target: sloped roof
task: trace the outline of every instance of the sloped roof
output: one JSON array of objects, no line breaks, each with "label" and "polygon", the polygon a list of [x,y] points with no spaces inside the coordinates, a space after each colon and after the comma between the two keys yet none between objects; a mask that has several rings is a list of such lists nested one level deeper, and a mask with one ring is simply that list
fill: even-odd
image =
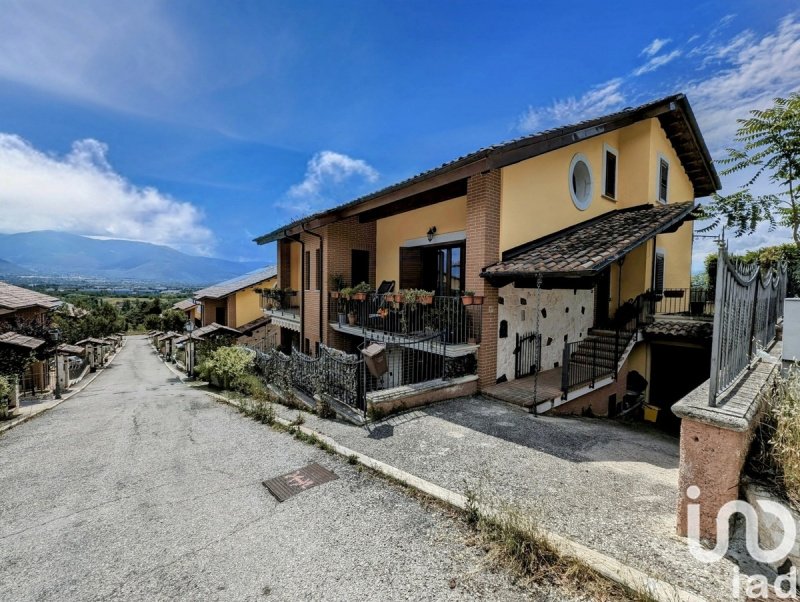
[{"label": "sloped roof", "polygon": [[248,335],[259,328],[260,328],[271,323],[271,317],[267,316],[263,316],[255,319],[236,328],[243,334]]},{"label": "sloped roof", "polygon": [[76,355],[80,355],[85,353],[85,348],[79,346],[68,344],[62,344],[57,347],[57,352],[64,353]]},{"label": "sloped roof", "polygon": [[15,310],[33,307],[40,307],[46,309],[53,309],[61,305],[62,301],[54,297],[24,288],[12,285],[4,282],[0,282],[0,308]]},{"label": "sloped roof", "polygon": [[200,290],[194,293],[195,298],[200,299],[206,298],[215,299],[219,299],[246,288],[254,286],[277,275],[277,266],[267,266],[265,268],[251,272],[239,277],[228,280]]},{"label": "sloped roof", "polygon": [[706,196],[721,188],[720,181],[688,100],[684,94],[675,94],[634,107],[629,107],[614,113],[568,125],[558,127],[482,148],[385,188],[327,210],[313,214],[276,229],[253,240],[259,244],[265,244],[300,232],[305,228],[315,228],[366,210],[371,203],[392,202],[464,179],[475,174],[517,163],[538,155],[651,118],[658,118],[683,164],[698,197]]},{"label": "sloped roof", "polygon": [[241,332],[237,330],[214,322],[208,325],[193,331],[192,336],[194,338],[202,338],[213,334],[220,335],[235,336],[237,337],[241,335]]},{"label": "sloped roof", "polygon": [[713,336],[713,322],[709,320],[670,320],[659,318],[654,322],[646,326],[643,331],[646,338],[711,339]]},{"label": "sloped roof", "polygon": [[172,305],[172,309],[183,311],[187,311],[199,305],[192,299],[186,299],[178,302]]},{"label": "sloped roof", "polygon": [[540,274],[544,277],[563,278],[594,276],[618,259],[656,235],[676,228],[689,218],[695,204],[690,202],[665,205],[645,205],[608,212],[595,218],[533,241],[504,253],[503,260],[485,268],[480,276],[492,280],[511,280],[523,278],[533,278]]},{"label": "sloped roof", "polygon": [[37,349],[46,343],[44,340],[12,332],[7,332],[0,335],[0,344],[8,345],[25,348],[33,350]]},{"label": "sloped roof", "polygon": [[92,344],[95,345],[103,345],[107,344],[105,340],[92,337],[90,337],[77,342],[76,345]]}]

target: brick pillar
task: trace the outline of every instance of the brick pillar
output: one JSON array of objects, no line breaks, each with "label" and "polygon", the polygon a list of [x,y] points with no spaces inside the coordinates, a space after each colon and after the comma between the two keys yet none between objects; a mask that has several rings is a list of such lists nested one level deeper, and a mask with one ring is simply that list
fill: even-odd
[{"label": "brick pillar", "polygon": [[500,170],[494,170],[469,177],[467,188],[466,260],[467,264],[465,288],[485,297],[482,313],[481,343],[478,354],[479,389],[496,383],[497,362],[498,312],[498,290],[479,276],[483,268],[499,260],[499,239],[501,184]]}]

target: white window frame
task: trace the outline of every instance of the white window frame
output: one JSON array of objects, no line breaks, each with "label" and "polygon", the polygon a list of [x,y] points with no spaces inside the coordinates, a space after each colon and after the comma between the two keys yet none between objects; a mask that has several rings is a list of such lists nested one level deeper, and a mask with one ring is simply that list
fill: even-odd
[{"label": "white window frame", "polygon": [[[618,197],[619,183],[619,154],[617,149],[604,142],[603,148],[602,167],[602,183],[601,193],[603,197],[616,202]],[[610,196],[606,194],[606,184],[607,168],[606,163],[608,152],[614,155],[616,159],[615,168],[615,184],[614,195]]]},{"label": "white window frame", "polygon": [[[663,204],[667,204],[669,196],[669,177],[671,170],[670,161],[662,153],[658,153],[658,156],[656,168],[656,200]],[[660,195],[661,169],[662,162],[666,164],[667,168],[667,184],[666,197],[662,199]]]},{"label": "white window frame", "polygon": [[[581,153],[576,153],[573,157],[570,164],[568,172],[568,187],[571,199],[576,208],[582,211],[587,210],[591,204],[593,197],[594,178],[591,164],[586,156]],[[573,172],[578,162],[584,162],[587,168],[589,173],[588,195],[586,200],[578,199],[573,188]]]}]

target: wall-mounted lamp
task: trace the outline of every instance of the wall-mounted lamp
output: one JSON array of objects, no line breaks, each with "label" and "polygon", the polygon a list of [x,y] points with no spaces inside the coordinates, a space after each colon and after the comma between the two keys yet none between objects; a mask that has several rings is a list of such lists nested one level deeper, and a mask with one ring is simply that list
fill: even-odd
[{"label": "wall-mounted lamp", "polygon": [[437,231],[436,226],[431,226],[433,227],[430,227],[427,233],[427,238],[429,242],[431,242]]}]

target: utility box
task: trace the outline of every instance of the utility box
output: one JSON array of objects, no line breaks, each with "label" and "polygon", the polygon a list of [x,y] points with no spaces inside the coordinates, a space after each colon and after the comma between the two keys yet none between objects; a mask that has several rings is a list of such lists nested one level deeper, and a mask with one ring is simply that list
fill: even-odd
[{"label": "utility box", "polygon": [[373,377],[378,378],[385,374],[388,370],[386,351],[386,346],[375,343],[373,343],[361,351],[366,365]]},{"label": "utility box", "polygon": [[783,343],[783,361],[800,361],[800,298],[786,298],[784,302]]}]

